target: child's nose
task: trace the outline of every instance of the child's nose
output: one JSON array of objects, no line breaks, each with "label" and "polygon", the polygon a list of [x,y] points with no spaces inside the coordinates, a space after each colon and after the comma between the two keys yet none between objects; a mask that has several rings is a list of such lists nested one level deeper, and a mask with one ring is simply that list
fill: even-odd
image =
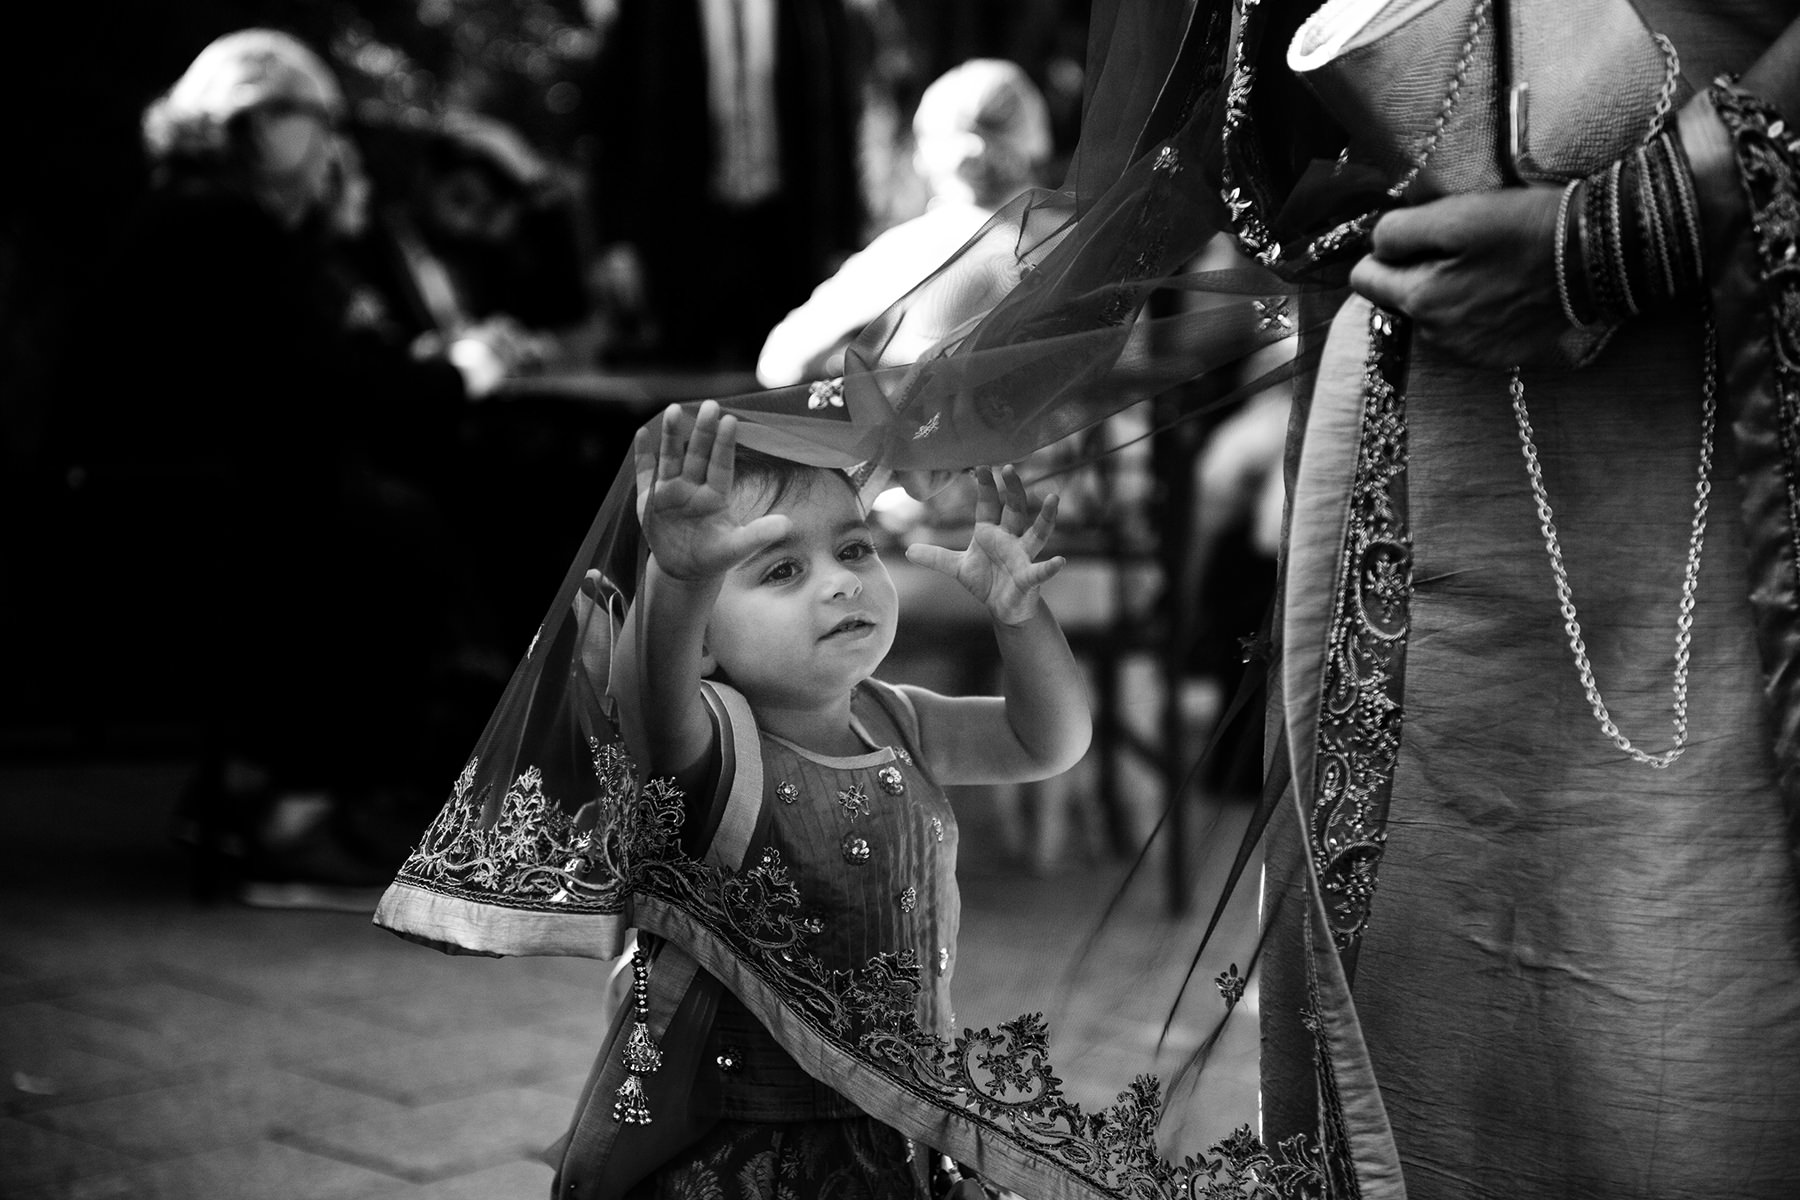
[{"label": "child's nose", "polygon": [[830,599],[852,598],[859,594],[862,589],[862,581],[854,572],[840,564],[835,564],[826,577],[826,589]]}]

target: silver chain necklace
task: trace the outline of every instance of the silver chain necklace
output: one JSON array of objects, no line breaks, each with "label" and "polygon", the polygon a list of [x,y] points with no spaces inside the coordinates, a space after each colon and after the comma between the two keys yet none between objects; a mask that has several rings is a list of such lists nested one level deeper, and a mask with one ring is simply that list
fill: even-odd
[{"label": "silver chain necklace", "polygon": [[1668,768],[1684,751],[1688,736],[1688,675],[1692,620],[1708,510],[1716,412],[1717,353],[1711,316],[1706,320],[1701,445],[1695,490],[1694,511],[1677,622],[1673,692],[1674,741],[1670,748],[1654,755],[1636,748],[1613,721],[1598,688],[1584,642],[1535,444],[1519,370],[1515,367],[1510,374],[1510,391],[1523,453],[1575,666],[1595,719],[1613,744],[1635,761],[1657,769]]}]

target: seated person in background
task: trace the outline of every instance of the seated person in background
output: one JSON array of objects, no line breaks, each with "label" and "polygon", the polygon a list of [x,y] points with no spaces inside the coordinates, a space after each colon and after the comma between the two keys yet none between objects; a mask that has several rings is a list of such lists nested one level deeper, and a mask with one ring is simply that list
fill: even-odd
[{"label": "seated person in background", "polygon": [[915,169],[925,178],[931,197],[925,212],[884,232],[846,262],[768,334],[757,363],[757,381],[767,388],[840,374],[838,353],[874,318],[923,279],[981,228],[994,212],[1028,187],[1034,186],[1053,149],[1047,102],[1022,68],[1002,59],[971,59],[943,74],[926,89],[914,113]]},{"label": "seated person in background", "polygon": [[[112,586],[91,585],[74,620],[90,631],[124,631],[132,670],[110,671],[98,707],[113,718],[196,719],[206,744],[180,826],[206,849],[208,893],[217,867],[242,868],[254,894],[275,899],[306,886],[379,882],[397,847],[383,842],[368,820],[386,798],[437,787],[472,730],[458,716],[436,731],[424,714],[441,707],[465,636],[478,620],[455,582],[459,550],[428,496],[382,469],[370,447],[442,427],[514,369],[507,343],[472,330],[442,354],[421,358],[353,329],[352,296],[334,262],[336,240],[359,220],[367,195],[358,158],[340,133],[346,104],[334,75],[307,46],[279,31],[248,28],[214,40],[143,117],[152,185],[101,278],[82,300],[72,352],[58,369],[56,452],[67,465],[78,529],[67,551],[85,579],[102,567]],[[416,580],[451,565],[443,594],[421,604]],[[111,638],[81,638],[101,669]]]},{"label": "seated person in background", "polygon": [[425,128],[383,119],[362,121],[357,134],[374,161],[375,187],[371,218],[353,241],[356,255],[368,278],[384,291],[390,318],[426,352],[472,328],[502,327],[536,357],[550,355],[555,332],[582,324],[592,313],[582,264],[584,253],[574,193],[553,167],[510,125],[482,114],[455,110]]}]

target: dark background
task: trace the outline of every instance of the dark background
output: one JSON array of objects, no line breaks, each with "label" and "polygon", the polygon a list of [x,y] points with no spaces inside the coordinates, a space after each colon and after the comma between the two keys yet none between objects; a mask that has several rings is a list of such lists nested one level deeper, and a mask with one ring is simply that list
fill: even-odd
[{"label": "dark background", "polygon": [[[104,705],[107,672],[130,669],[132,579],[116,577],[107,564],[56,553],[66,484],[45,454],[49,367],[63,351],[107,354],[108,330],[73,326],[73,304],[101,277],[113,239],[147,185],[138,129],[141,112],[212,38],[232,29],[264,24],[293,32],[326,55],[360,113],[429,117],[451,107],[472,109],[510,122],[573,181],[580,181],[586,153],[583,83],[601,36],[582,0],[119,0],[14,5],[0,31],[0,125],[7,164],[0,194],[0,627],[0,751],[98,750],[135,730],[154,740],[159,723],[181,720],[179,711],[117,712]],[[1069,0],[851,0],[873,40],[875,66],[865,92],[864,183],[872,234],[909,213],[906,130],[912,106],[924,85],[958,61],[977,55],[1009,57],[1027,67],[1051,102],[1061,153],[1072,145],[1079,113],[1086,5]],[[546,410],[512,412],[490,435],[513,475],[542,486],[546,521],[569,544],[577,542],[610,474],[595,467],[614,447],[569,448],[613,433],[567,427],[568,415]],[[75,627],[67,601],[72,588],[118,597],[119,628]],[[183,357],[201,349],[170,345],[165,359],[142,364],[145,403],[180,386]],[[548,596],[564,561],[530,562],[518,586],[531,596]],[[602,15],[607,0],[584,0]]]}]

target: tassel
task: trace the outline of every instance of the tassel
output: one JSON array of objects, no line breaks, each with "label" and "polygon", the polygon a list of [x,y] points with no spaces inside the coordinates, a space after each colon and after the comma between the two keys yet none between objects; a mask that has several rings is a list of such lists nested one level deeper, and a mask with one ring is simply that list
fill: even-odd
[{"label": "tassel", "polygon": [[623,1053],[623,1061],[629,1073],[625,1081],[619,1088],[613,1110],[614,1120],[626,1124],[649,1124],[651,1120],[645,1088],[641,1076],[657,1071],[663,1058],[649,1031],[647,987],[648,961],[640,948],[633,953],[633,995],[637,1018]]},{"label": "tassel", "polygon": [[613,1116],[616,1121],[626,1124],[646,1125],[650,1123],[651,1119],[642,1082],[638,1075],[632,1073],[618,1089],[618,1097],[613,1107]]}]

